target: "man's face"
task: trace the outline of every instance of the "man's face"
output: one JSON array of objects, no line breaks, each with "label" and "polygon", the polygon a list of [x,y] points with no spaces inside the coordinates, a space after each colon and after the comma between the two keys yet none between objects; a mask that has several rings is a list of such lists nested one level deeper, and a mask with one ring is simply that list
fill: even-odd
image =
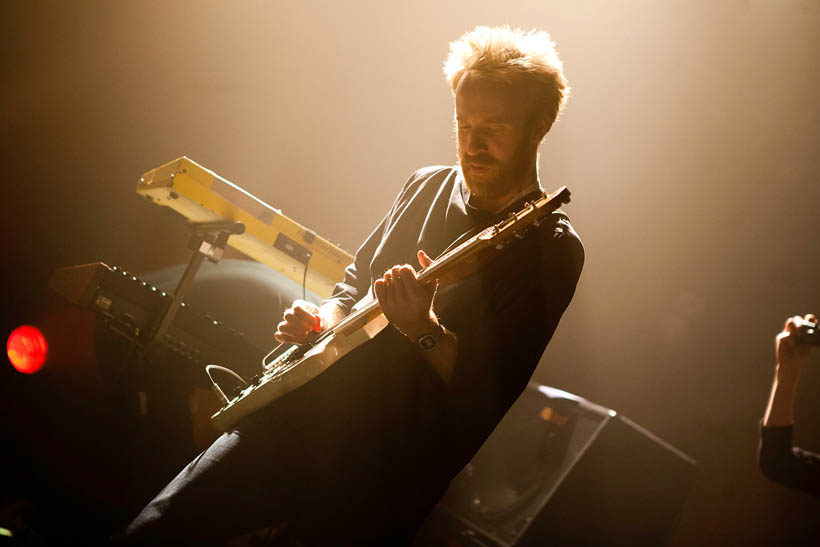
[{"label": "man's face", "polygon": [[489,202],[503,199],[520,190],[521,186],[529,181],[525,181],[526,171],[534,162],[538,143],[534,136],[528,118],[527,102],[512,88],[496,82],[475,79],[465,76],[456,88],[455,99],[455,109],[458,155],[467,187],[473,195]]}]

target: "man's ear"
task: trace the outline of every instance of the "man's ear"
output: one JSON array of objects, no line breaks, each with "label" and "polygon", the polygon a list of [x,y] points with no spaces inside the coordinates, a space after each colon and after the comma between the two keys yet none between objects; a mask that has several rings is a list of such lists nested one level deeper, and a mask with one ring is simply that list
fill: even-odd
[{"label": "man's ear", "polygon": [[539,118],[533,123],[532,128],[532,139],[538,143],[539,143],[543,140],[545,136],[549,131],[553,123],[545,118]]}]

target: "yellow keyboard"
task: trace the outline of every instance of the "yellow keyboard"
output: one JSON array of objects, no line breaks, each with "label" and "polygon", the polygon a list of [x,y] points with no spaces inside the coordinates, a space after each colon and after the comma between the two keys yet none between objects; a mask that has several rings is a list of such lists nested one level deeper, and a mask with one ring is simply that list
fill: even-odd
[{"label": "yellow keyboard", "polygon": [[307,268],[305,283],[307,288],[323,298],[330,295],[335,284],[343,279],[345,267],[353,261],[352,255],[284,215],[279,211],[226,179],[184,156],[144,173],[137,185],[137,193],[146,197],[156,204],[170,207],[193,222],[205,222],[219,220],[242,221],[247,228],[244,234],[230,236],[228,244],[255,260],[268,266],[300,284]]}]

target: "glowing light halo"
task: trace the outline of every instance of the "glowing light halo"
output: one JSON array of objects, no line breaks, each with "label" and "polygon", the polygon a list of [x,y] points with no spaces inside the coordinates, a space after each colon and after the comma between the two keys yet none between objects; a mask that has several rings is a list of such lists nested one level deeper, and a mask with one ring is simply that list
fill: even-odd
[{"label": "glowing light halo", "polygon": [[33,374],[39,371],[45,363],[48,351],[48,346],[45,338],[41,331],[32,325],[21,325],[13,330],[8,337],[7,346],[7,354],[10,362],[15,369],[24,374]]}]

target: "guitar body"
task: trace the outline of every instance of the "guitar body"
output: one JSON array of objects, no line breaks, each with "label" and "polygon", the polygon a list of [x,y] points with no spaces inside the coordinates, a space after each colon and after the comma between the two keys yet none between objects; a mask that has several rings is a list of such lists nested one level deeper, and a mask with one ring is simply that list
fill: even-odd
[{"label": "guitar body", "polygon": [[[296,348],[284,354],[278,359],[274,361],[258,382],[246,388],[224,408],[212,416],[211,420],[215,427],[221,431],[226,431],[244,417],[259,410],[278,398],[298,388],[318,376],[333,364],[359,346],[370,340],[386,327],[388,322],[383,314],[377,313],[359,328],[334,331],[314,344],[298,359],[290,359]],[[282,371],[281,367],[287,367],[286,373]]]}]

